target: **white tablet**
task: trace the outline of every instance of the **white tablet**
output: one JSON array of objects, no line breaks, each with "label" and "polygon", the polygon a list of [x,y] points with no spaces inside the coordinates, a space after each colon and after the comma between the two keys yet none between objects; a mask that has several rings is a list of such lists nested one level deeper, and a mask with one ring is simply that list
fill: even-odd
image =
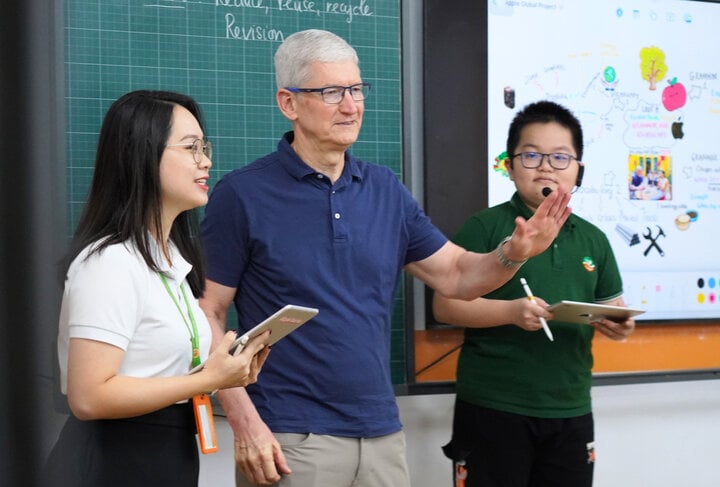
[{"label": "white tablet", "polygon": [[[272,345],[318,314],[319,309],[293,305],[286,305],[260,323],[237,338],[230,347],[229,352],[234,355],[239,354],[250,339],[261,334],[268,329],[271,332],[266,345]],[[195,373],[202,369],[204,364],[200,364],[192,369],[189,373]]]},{"label": "white tablet", "polygon": [[609,305],[562,300],[549,306],[547,310],[553,313],[553,321],[589,324],[593,321],[600,319],[605,318],[615,321],[623,321],[628,318],[634,316],[644,313],[646,311],[641,309]]}]

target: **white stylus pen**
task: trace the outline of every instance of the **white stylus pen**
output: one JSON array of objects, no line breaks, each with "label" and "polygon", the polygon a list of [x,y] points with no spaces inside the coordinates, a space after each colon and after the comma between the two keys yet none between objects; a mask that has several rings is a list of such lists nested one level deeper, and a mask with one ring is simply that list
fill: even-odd
[{"label": "white stylus pen", "polygon": [[[552,334],[546,321],[543,317],[539,317],[539,320],[542,326],[545,333],[550,341],[555,341]],[[527,296],[530,301],[535,302],[535,299],[529,287],[525,278],[520,278],[520,281]]]}]

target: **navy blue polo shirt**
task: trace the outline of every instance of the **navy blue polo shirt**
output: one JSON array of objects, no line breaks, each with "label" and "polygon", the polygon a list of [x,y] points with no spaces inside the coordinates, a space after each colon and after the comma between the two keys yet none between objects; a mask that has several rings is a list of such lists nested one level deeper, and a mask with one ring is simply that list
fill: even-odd
[{"label": "navy blue polo shirt", "polygon": [[404,265],[431,256],[448,240],[436,229],[404,186],[389,169],[362,161],[346,153],[343,173],[335,183],[306,165],[290,146],[293,134],[288,132],[279,143],[277,151],[223,177],[212,192],[201,227],[207,259],[209,280],[238,289],[234,300],[241,330],[250,328],[287,303],[320,308],[315,318],[275,344],[257,383],[247,388],[263,420],[275,432],[315,433],[353,437],[372,437],[397,432],[401,427],[389,372],[390,346],[390,322],[397,283]]}]

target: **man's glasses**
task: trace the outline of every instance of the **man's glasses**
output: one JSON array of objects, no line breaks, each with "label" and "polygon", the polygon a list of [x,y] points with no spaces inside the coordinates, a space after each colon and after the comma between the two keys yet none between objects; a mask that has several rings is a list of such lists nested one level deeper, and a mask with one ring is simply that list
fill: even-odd
[{"label": "man's glasses", "polygon": [[352,100],[357,101],[362,101],[366,99],[369,94],[371,87],[371,83],[358,83],[350,86],[330,86],[322,88],[307,88],[287,87],[286,89],[294,93],[320,93],[323,101],[328,104],[338,104],[342,102],[346,91],[350,93]]},{"label": "man's glasses", "polygon": [[195,139],[192,143],[186,143],[174,144],[166,145],[166,147],[181,147],[190,150],[193,156],[194,161],[198,165],[202,164],[203,158],[202,160],[203,153],[208,159],[212,159],[212,143],[209,141],[203,141],[199,139]]},{"label": "man's glasses", "polygon": [[511,156],[513,159],[519,157],[523,166],[528,169],[532,169],[539,168],[542,164],[545,157],[547,157],[551,167],[558,170],[563,170],[568,168],[572,160],[577,160],[577,157],[564,153],[543,153],[529,151],[531,152],[525,152],[517,153]]}]

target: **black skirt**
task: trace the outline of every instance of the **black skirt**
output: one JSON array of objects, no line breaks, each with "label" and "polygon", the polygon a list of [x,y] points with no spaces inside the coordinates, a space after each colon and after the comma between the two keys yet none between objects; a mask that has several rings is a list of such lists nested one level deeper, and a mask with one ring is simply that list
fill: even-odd
[{"label": "black skirt", "polygon": [[198,487],[199,459],[195,435],[196,429],[192,407],[189,403],[171,406],[149,414],[133,418],[109,420],[80,421],[71,415],[66,422],[54,447],[49,456],[42,478],[42,486],[71,487],[124,487],[144,485],[175,487]]}]

